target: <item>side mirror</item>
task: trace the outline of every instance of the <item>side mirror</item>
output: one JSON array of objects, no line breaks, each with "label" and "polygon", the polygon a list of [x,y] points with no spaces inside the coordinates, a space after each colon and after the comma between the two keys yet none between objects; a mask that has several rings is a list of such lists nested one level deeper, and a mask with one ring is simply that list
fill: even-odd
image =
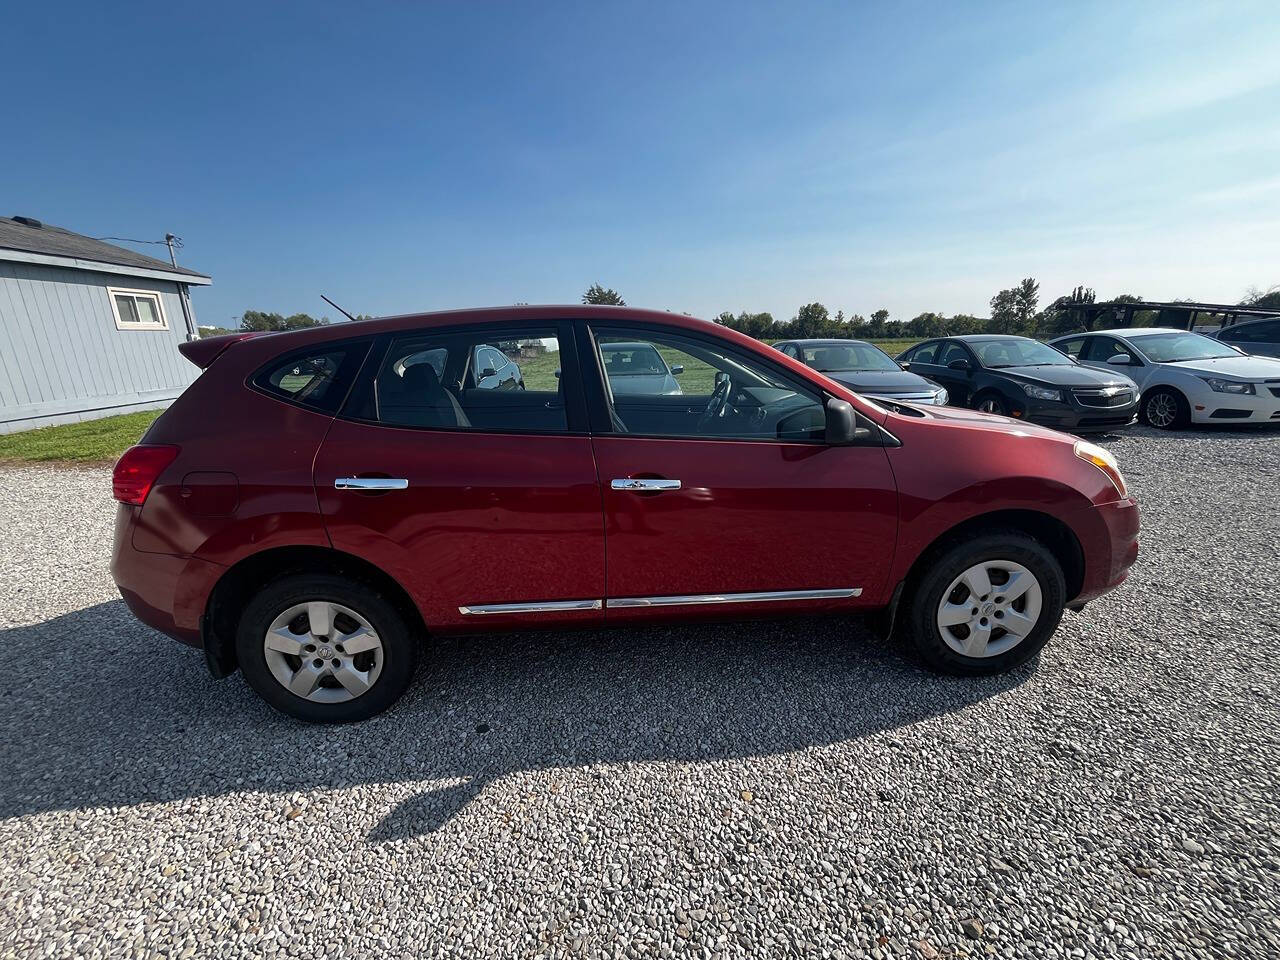
[{"label": "side mirror", "polygon": [[825,404],[825,440],[828,445],[846,445],[852,443],[857,437],[857,422],[856,413],[852,405],[846,401],[831,397]]},{"label": "side mirror", "polygon": [[909,370],[911,365],[910,361],[898,361],[898,365],[904,370]]},{"label": "side mirror", "polygon": [[1111,365],[1122,365],[1127,366],[1132,364],[1129,356],[1125,354],[1116,354],[1107,359],[1107,363]]},{"label": "side mirror", "polygon": [[670,373],[673,375],[679,375],[683,373],[685,369],[683,365],[679,364],[676,364],[670,367]]},{"label": "side mirror", "polygon": [[729,379],[728,373],[721,371],[717,371],[714,377],[714,382],[717,387]]},{"label": "side mirror", "polygon": [[480,375],[481,379],[489,377],[496,375],[496,369],[488,367],[482,370]]},{"label": "side mirror", "polygon": [[554,375],[556,379],[560,379],[562,371],[558,369],[554,371]]},{"label": "side mirror", "polygon": [[960,371],[967,371],[971,370],[971,363],[966,359],[962,358],[951,361],[948,365],[948,369]]}]

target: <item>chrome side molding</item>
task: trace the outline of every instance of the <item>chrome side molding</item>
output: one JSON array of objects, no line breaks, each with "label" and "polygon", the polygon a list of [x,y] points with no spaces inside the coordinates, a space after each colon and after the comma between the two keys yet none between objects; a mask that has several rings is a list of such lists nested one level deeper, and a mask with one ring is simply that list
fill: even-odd
[{"label": "chrome side molding", "polygon": [[459,606],[459,613],[463,615],[493,615],[598,610],[603,607],[603,600],[550,601],[525,603],[482,604]]},{"label": "chrome side molding", "polygon": [[858,597],[862,592],[861,588],[824,589],[787,591],[772,591],[707,595],[686,595],[620,598],[611,598],[605,601],[606,608],[623,608],[713,604],[766,602],[796,600],[839,599]]},{"label": "chrome side molding", "polygon": [[480,604],[458,606],[461,615],[509,615],[596,610],[604,608],[634,608],[691,605],[764,602],[798,600],[841,599],[854,598],[861,595],[861,587],[808,590],[750,592],[742,593],[617,598],[602,600],[551,601],[522,603]]}]

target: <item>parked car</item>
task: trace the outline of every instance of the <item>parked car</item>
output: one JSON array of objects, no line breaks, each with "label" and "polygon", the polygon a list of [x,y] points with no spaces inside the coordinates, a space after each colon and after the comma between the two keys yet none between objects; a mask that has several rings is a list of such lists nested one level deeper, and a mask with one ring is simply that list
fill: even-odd
[{"label": "parked car", "polygon": [[[1138,511],[1113,456],[1100,447],[1027,424],[948,407],[879,406],[757,341],[712,323],[660,312],[615,307],[523,307],[385,318],[276,334],[240,334],[178,347],[203,372],[118,462],[112,480],[118,507],[111,570],[128,607],[145,623],[202,651],[215,677],[236,670],[274,707],[310,721],[355,721],[385,709],[407,689],[424,640],[449,633],[790,614],[875,612],[935,669],[966,675],[1003,672],[1031,658],[1054,633],[1065,606],[1075,609],[1122,583],[1138,551]],[[598,343],[638,343],[695,358],[714,372],[704,393],[676,397],[611,392]],[[476,380],[475,345],[530,339],[546,344],[562,374],[551,390],[484,390]],[[441,367],[402,360],[443,350]]]},{"label": "parked car", "polygon": [[519,365],[496,347],[486,344],[475,346],[472,369],[476,371],[477,387],[481,389],[526,389]]},{"label": "parked car", "polygon": [[682,394],[682,389],[675,377],[684,372],[684,366],[679,364],[669,366],[655,347],[648,343],[609,342],[599,344],[605,371],[613,394],[670,396]]},{"label": "parked car", "polygon": [[1272,318],[1241,322],[1218,330],[1215,335],[1218,340],[1227,343],[1248,354],[1280,358],[1280,318]]},{"label": "parked car", "polygon": [[1041,342],[1029,338],[1009,335],[968,335],[924,341],[904,352],[898,359],[911,370],[940,383],[949,391],[951,403],[1071,431],[1111,430],[1134,422],[1139,394],[1135,383],[1115,370],[1102,373],[1087,368]]},{"label": "parked car", "polygon": [[1180,429],[1192,423],[1254,423],[1280,420],[1280,359],[1246,356],[1238,348],[1203,335],[1174,328],[1147,328],[1127,328],[1068,335],[1050,341],[1054,347],[1088,365],[1103,370],[1120,368],[1138,384],[1141,391],[1140,416],[1145,423],[1163,429]]},{"label": "parked car", "polygon": [[853,339],[803,339],[774,343],[774,347],[786,355],[798,360],[866,397],[891,401],[939,405],[948,403],[948,391],[938,384],[906,370],[879,348],[865,341]]}]

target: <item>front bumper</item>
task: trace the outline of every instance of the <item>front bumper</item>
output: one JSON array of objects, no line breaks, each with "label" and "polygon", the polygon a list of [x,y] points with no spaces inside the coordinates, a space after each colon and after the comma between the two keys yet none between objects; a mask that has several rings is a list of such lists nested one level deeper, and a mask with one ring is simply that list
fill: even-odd
[{"label": "front bumper", "polygon": [[1077,533],[1084,556],[1084,575],[1080,591],[1068,604],[1073,607],[1081,605],[1117,588],[1126,580],[1139,552],[1140,517],[1137,501],[1130,497],[1089,507],[1071,526]]},{"label": "front bumper", "polygon": [[1067,389],[1065,399],[1061,401],[1045,401],[1026,396],[1020,411],[1021,418],[1040,425],[1074,432],[1101,431],[1123,428],[1135,422],[1139,404],[1136,395],[1127,403],[1112,407],[1092,406],[1081,402]]},{"label": "front bumper", "polygon": [[1188,392],[1192,421],[1198,423],[1227,424],[1233,423],[1242,424],[1280,423],[1280,379],[1275,382],[1255,384],[1256,393],[1252,395],[1231,394],[1212,391],[1208,386]]}]

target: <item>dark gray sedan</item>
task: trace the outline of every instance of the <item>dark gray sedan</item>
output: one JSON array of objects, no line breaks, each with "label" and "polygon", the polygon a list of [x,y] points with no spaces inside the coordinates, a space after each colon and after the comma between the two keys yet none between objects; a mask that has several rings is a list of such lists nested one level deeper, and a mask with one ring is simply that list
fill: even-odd
[{"label": "dark gray sedan", "polygon": [[800,339],[775,343],[774,347],[787,355],[804,363],[866,397],[919,404],[939,405],[948,403],[948,391],[937,383],[904,369],[879,348],[865,341],[852,339]]}]

